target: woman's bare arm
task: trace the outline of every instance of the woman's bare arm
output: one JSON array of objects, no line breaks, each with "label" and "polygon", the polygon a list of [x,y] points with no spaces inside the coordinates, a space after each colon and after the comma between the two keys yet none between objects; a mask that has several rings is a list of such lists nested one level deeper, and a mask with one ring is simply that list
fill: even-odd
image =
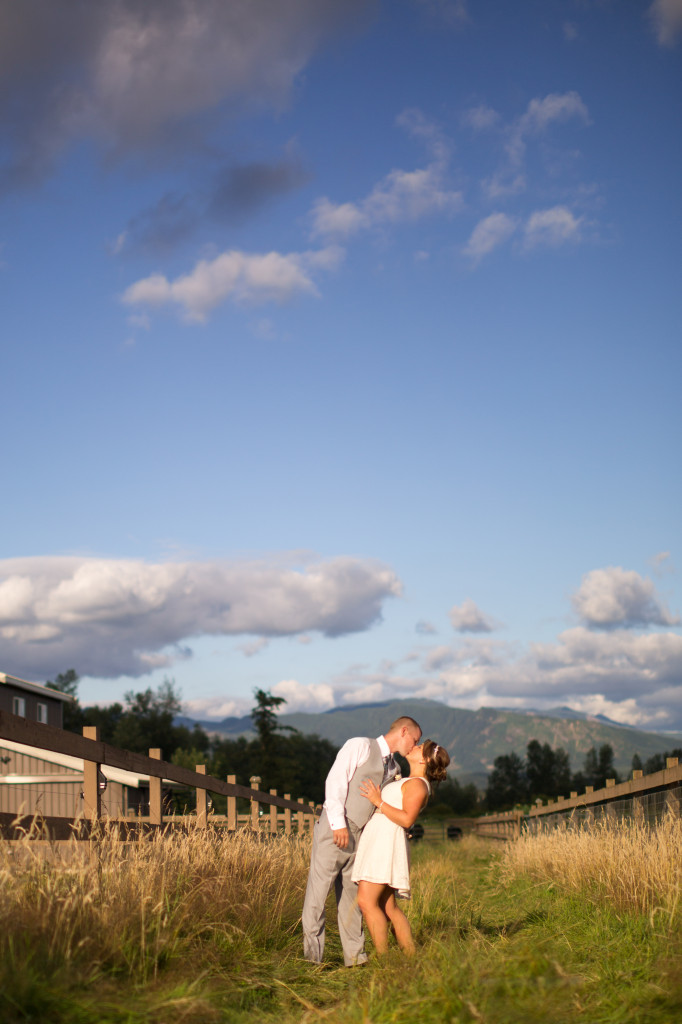
[{"label": "woman's bare arm", "polygon": [[418,815],[428,800],[429,791],[423,782],[416,776],[414,779],[408,779],[403,785],[402,790],[403,804],[402,809],[396,808],[381,799],[381,790],[370,780],[365,780],[360,786],[360,793],[371,801],[389,820],[404,828],[410,828],[414,823]]}]

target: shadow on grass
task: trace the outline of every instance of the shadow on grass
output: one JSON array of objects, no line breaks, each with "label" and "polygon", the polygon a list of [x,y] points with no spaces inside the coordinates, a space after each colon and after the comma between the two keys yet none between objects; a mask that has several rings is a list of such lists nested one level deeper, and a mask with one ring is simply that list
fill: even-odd
[{"label": "shadow on grass", "polygon": [[521,917],[506,923],[494,925],[485,923],[480,914],[476,917],[472,916],[470,923],[459,926],[459,933],[462,938],[473,932],[491,937],[510,937],[530,925],[544,921],[549,916],[545,910],[533,910]]}]

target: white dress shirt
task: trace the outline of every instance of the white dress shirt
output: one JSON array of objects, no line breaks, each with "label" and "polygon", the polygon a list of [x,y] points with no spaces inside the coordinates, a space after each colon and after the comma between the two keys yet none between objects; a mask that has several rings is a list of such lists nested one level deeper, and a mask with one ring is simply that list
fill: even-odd
[{"label": "white dress shirt", "polygon": [[[331,829],[336,830],[347,827],[345,812],[345,805],[350,781],[358,767],[369,760],[370,752],[370,739],[365,737],[354,737],[345,742],[339,751],[326,779],[325,790],[325,801],[323,808],[326,812]],[[376,738],[383,758],[390,756],[390,751],[386,739],[382,735]]]}]

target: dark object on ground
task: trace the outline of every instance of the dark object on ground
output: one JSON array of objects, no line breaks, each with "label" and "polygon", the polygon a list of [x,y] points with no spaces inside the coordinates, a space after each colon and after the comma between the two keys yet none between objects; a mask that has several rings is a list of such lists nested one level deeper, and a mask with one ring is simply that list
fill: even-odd
[{"label": "dark object on ground", "polygon": [[458,840],[462,838],[463,834],[462,830],[459,826],[449,825],[447,828],[447,835],[448,839]]}]

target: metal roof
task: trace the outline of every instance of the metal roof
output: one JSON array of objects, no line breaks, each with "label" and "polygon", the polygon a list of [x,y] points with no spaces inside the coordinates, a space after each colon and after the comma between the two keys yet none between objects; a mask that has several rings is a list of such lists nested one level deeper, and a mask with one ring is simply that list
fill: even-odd
[{"label": "metal roof", "polygon": [[42,684],[30,682],[17,678],[5,673],[0,672],[0,684],[14,686],[18,688],[33,692],[67,702],[75,700],[72,696],[53,689]]}]

